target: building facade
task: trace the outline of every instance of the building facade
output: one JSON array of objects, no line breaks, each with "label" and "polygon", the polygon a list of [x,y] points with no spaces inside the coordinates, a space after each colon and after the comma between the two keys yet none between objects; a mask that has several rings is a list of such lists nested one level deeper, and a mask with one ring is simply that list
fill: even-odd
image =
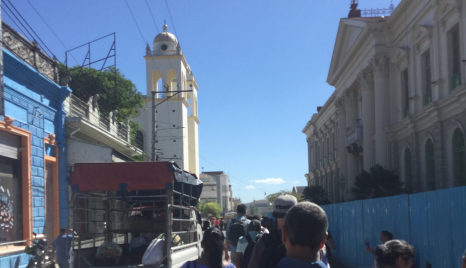
[{"label": "building facade", "polygon": [[2,23],[4,82],[4,113],[0,118],[0,205],[2,217],[0,219],[0,267],[26,267],[30,255],[24,254],[24,245],[29,239],[33,239],[33,232],[52,241],[58,234],[60,226],[67,226],[67,181],[66,136],[64,128],[66,114],[63,103],[71,91],[68,87],[59,85],[58,68],[56,59],[52,59],[42,52],[36,42],[30,42],[6,24]]},{"label": "building facade", "polygon": [[157,159],[163,161],[175,161],[181,168],[199,176],[198,114],[197,101],[197,94],[198,86],[190,67],[187,63],[178,41],[174,35],[168,32],[168,25],[163,25],[163,32],[156,36],[153,43],[153,50],[147,45],[145,58],[146,62],[147,91],[145,108],[138,111],[139,115],[132,119],[140,124],[142,128],[138,135],[140,147],[150,157],[153,132],[152,134],[152,91],[163,92],[157,94],[156,103],[156,137]]},{"label": "building facade", "polygon": [[407,192],[418,192],[466,185],[465,127],[466,75],[466,0],[425,0],[419,1],[403,0],[389,17],[341,18],[327,81],[336,89],[324,105],[312,117],[303,130],[307,137],[309,156],[309,172],[306,176],[310,185],[322,185],[328,192],[332,202],[351,199],[350,192],[357,174],[377,164],[389,169],[394,169],[402,180]]},{"label": "building facade", "polygon": [[229,176],[221,171],[216,172],[205,172],[201,173],[199,177],[203,184],[203,190],[201,194],[200,201],[203,202],[215,202],[219,204],[223,213],[227,212],[232,211],[232,206],[231,208],[232,201],[230,189]]}]

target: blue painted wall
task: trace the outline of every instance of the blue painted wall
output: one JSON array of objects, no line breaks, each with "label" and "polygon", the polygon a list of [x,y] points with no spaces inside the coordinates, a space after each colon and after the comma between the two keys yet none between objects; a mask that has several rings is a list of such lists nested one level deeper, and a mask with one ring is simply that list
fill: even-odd
[{"label": "blue painted wall", "polygon": [[[62,87],[45,77],[36,70],[5,49],[4,50],[4,84],[5,106],[5,115],[15,119],[13,125],[30,131],[32,135],[31,147],[31,163],[33,203],[33,231],[37,233],[44,233],[45,222],[44,169],[44,139],[50,134],[55,134],[59,155],[59,174],[60,226],[67,226],[67,183],[66,174],[67,170],[65,120],[64,101],[71,91],[68,87]],[[23,267],[27,266],[28,255],[22,254],[16,254],[0,257],[0,267]]]},{"label": "blue painted wall", "polygon": [[368,241],[372,248],[380,243],[380,231],[387,230],[394,234],[394,238],[408,241],[415,247],[416,251],[415,263],[416,267],[424,267],[424,262],[429,261],[433,267],[461,267],[461,257],[466,248],[466,197],[466,187],[453,188],[409,195],[405,195],[322,206],[326,212],[329,220],[329,230],[334,238],[337,249],[333,253],[335,259],[349,267],[371,267],[375,257],[363,248]]}]

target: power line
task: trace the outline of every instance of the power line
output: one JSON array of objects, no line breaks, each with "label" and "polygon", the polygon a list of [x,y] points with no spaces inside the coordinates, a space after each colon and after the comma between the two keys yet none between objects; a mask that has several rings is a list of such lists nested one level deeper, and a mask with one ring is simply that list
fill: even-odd
[{"label": "power line", "polygon": [[145,44],[147,43],[147,42],[144,37],[140,28],[138,24],[130,7],[127,1],[128,0],[125,0],[125,2],[129,10],[136,25],[138,29]]},{"label": "power line", "polygon": [[[33,9],[39,16],[42,20],[47,26],[59,41],[67,51],[68,49],[65,45],[53,30],[45,20],[36,9],[29,0],[26,1],[31,5],[31,6]],[[76,58],[75,60],[77,61]]]},{"label": "power line", "polygon": [[150,12],[152,19],[156,28],[158,33],[160,32],[158,29],[158,28],[153,15],[151,9],[147,0],[146,1],[146,3]]},{"label": "power line", "polygon": [[5,9],[4,12],[11,20],[16,26],[18,29],[19,32],[20,30],[25,37],[26,35],[26,38],[29,38],[24,32],[13,19]]},{"label": "power line", "polygon": [[166,6],[169,13],[170,19],[173,25],[174,30],[177,37],[179,38],[178,34],[177,33],[175,25],[173,20],[172,17],[168,4],[167,0],[165,0]]},{"label": "power line", "polygon": [[[4,5],[8,10],[11,14],[11,15],[15,17],[16,19],[21,25],[24,29],[29,35],[29,38],[23,30],[21,30],[26,37],[31,39],[32,42],[34,39],[34,38],[29,32],[27,29],[16,16],[6,4],[6,2],[4,2]],[[9,12],[5,12],[15,24],[19,29],[21,29],[16,23],[12,17],[7,13]],[[4,11],[6,11],[5,8]]]},{"label": "power line", "polygon": [[[21,18],[31,30],[36,36],[39,40],[52,55],[53,55],[52,51],[48,48],[46,44],[41,39],[33,29],[23,17],[21,14],[9,0],[6,1],[13,7],[13,8],[18,14]],[[8,5],[4,1],[5,6],[9,9]],[[15,17],[17,16],[13,14]],[[20,23],[22,24],[21,21]]]}]

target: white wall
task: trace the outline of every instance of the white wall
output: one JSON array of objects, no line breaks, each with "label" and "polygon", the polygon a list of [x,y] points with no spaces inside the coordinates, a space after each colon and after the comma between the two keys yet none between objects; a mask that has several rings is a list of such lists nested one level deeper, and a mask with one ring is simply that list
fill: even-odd
[{"label": "white wall", "polygon": [[108,162],[113,162],[112,155],[112,149],[107,147],[99,146],[86,143],[70,139],[68,139],[67,144],[67,160],[68,164],[83,163]]}]

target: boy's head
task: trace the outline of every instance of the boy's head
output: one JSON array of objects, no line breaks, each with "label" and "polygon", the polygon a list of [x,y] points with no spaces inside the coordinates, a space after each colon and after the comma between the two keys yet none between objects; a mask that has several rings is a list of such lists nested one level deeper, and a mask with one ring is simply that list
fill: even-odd
[{"label": "boy's head", "polygon": [[325,211],[319,206],[310,202],[301,202],[294,206],[286,213],[284,226],[282,234],[282,239],[287,250],[292,250],[293,246],[299,246],[317,250],[323,247],[327,237],[328,221]]},{"label": "boy's head", "polygon": [[246,205],[242,204],[240,204],[239,206],[238,204],[236,211],[238,216],[241,216],[246,215]]},{"label": "boy's head", "polygon": [[254,219],[249,223],[248,227],[249,231],[257,231],[257,232],[261,231],[261,224],[259,220]]}]

